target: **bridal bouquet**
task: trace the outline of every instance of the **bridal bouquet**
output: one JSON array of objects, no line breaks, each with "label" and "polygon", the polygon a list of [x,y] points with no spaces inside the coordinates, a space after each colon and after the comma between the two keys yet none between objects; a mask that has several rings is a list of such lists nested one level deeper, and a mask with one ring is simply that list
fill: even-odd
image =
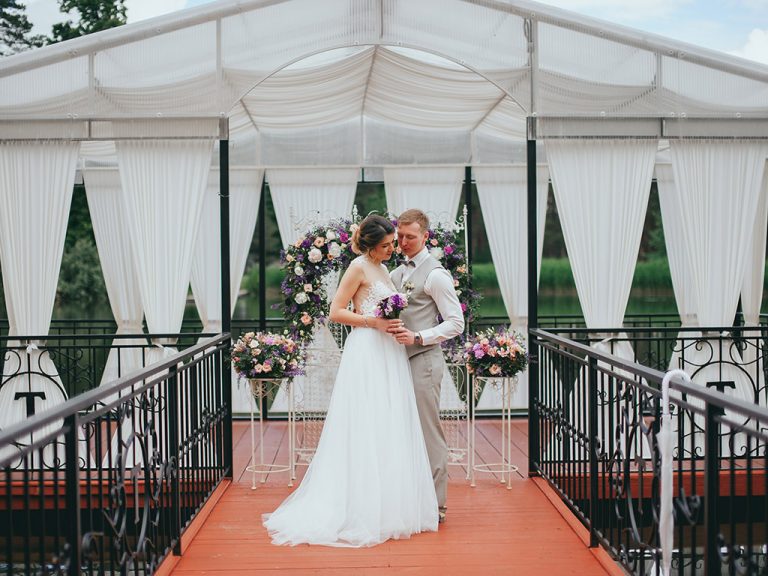
[{"label": "bridal bouquet", "polygon": [[374,312],[377,317],[388,319],[394,319],[399,318],[400,314],[408,305],[408,298],[403,294],[397,292],[378,302],[377,306]]},{"label": "bridal bouquet", "polygon": [[484,377],[511,377],[525,369],[528,363],[528,357],[525,336],[519,332],[492,328],[477,333],[472,337],[468,339],[464,346],[464,359],[469,372]]},{"label": "bridal bouquet", "polygon": [[302,356],[301,349],[297,342],[286,336],[267,332],[249,332],[242,335],[233,346],[231,352],[231,359],[233,367],[240,377],[250,379],[257,378],[274,379],[291,378],[302,373]]}]

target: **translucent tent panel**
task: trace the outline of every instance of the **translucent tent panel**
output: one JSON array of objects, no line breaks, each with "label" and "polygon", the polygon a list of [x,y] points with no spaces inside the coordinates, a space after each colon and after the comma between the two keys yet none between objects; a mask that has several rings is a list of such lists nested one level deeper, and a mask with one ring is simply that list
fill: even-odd
[{"label": "translucent tent panel", "polygon": [[370,118],[365,118],[365,153],[364,164],[370,165],[433,163],[450,163],[468,164],[471,158],[470,134],[468,130],[415,128],[390,122],[383,122]]},{"label": "translucent tent panel", "polygon": [[67,117],[73,114],[88,112],[89,82],[88,57],[77,57],[53,64],[34,68],[11,75],[0,75],[0,111],[3,117],[10,118],[35,116],[41,118]]},{"label": "translucent tent panel", "polygon": [[457,0],[383,0],[383,18],[381,44],[416,47],[450,57],[462,65],[481,74],[504,89],[509,89],[509,71],[525,68],[528,64],[527,39],[524,32],[524,19],[513,13],[502,3],[483,3]]},{"label": "translucent tent panel", "polygon": [[[182,137],[220,138],[218,119],[227,117],[233,149],[244,159],[267,165],[286,165],[493,162],[518,157],[519,143],[526,138],[526,117],[537,114],[538,137],[643,135],[659,137],[671,119],[689,118],[688,124],[675,124],[675,135],[705,135],[714,125],[718,136],[760,136],[761,123],[735,123],[739,116],[768,121],[768,67],[522,0],[221,0],[210,4],[87,36],[0,60],[0,139],[70,138],[87,139]],[[721,123],[707,126],[689,122],[695,116]]]},{"label": "translucent tent panel", "polygon": [[661,61],[662,70],[661,75],[664,92],[660,107],[678,115],[684,113],[690,116],[722,115],[724,113],[750,115],[764,115],[768,109],[768,82],[746,77],[725,71],[715,70],[686,60],[682,57],[673,58],[665,56]]},{"label": "translucent tent panel", "polygon": [[313,0],[293,0],[289,2],[266,3],[256,9],[221,19],[221,44],[224,75],[235,98],[241,97],[260,81],[289,64],[308,56],[324,51],[340,47],[374,43],[376,36],[375,24],[378,20],[378,1],[325,0],[321,4]]},{"label": "translucent tent panel", "polygon": [[356,165],[360,164],[361,139],[360,122],[358,118],[350,121],[292,130],[259,130],[261,158],[257,164],[267,166],[284,166]]},{"label": "translucent tent panel", "polygon": [[646,112],[638,107],[638,101],[653,96],[656,74],[656,56],[651,52],[565,27],[541,23],[538,28],[538,63],[541,81],[536,111],[541,114],[567,114],[598,115],[602,113],[623,114],[631,115]]},{"label": "translucent tent panel", "polygon": [[[141,41],[108,49],[97,53],[94,58],[94,79],[97,97],[95,115],[115,114],[120,115],[138,114],[148,116],[166,113],[177,115],[214,114],[224,105],[219,100],[217,77],[216,46],[216,22],[207,22],[202,24],[147,38]],[[151,70],[147,70],[146,63],[151,61],[162,64],[154,64]]]}]

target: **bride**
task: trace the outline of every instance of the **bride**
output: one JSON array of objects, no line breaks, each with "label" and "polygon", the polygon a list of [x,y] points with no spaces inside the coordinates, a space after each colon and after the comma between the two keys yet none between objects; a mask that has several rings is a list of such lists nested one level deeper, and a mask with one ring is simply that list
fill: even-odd
[{"label": "bride", "polygon": [[[406,538],[415,533],[438,530],[438,507],[426,449],[417,411],[409,364],[405,348],[386,332],[389,327],[400,327],[401,321],[375,317],[374,312],[377,303],[396,291],[382,262],[389,259],[394,249],[395,228],[390,221],[380,215],[368,215],[352,236],[352,247],[358,255],[344,274],[330,308],[330,320],[355,327],[346,340],[326,419],[316,452],[300,485],[273,513],[264,515],[264,523],[274,544],[311,544],[358,547],[376,545],[388,539]],[[354,303],[354,312],[346,308],[350,300]]]}]

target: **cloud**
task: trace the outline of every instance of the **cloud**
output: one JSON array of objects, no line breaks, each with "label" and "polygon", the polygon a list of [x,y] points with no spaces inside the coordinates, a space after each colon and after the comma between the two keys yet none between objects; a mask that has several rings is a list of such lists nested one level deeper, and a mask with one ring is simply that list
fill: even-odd
[{"label": "cloud", "polygon": [[768,29],[761,29],[755,28],[749,34],[747,42],[741,49],[730,52],[734,55],[738,56],[766,64],[768,64]]},{"label": "cloud", "polygon": [[150,3],[145,0],[127,0],[126,3],[128,19],[129,23],[135,22],[165,14],[185,8],[186,4],[186,0],[154,0]]},{"label": "cloud", "polygon": [[661,18],[671,15],[682,6],[692,3],[694,0],[647,0],[640,2],[636,0],[543,0],[543,3],[605,20],[626,23]]}]

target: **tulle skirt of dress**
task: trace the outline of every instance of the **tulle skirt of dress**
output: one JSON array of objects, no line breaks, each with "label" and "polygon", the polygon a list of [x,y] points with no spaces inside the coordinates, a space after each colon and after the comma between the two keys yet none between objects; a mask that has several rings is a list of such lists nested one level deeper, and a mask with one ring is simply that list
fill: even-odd
[{"label": "tulle skirt of dress", "polygon": [[389,539],[407,538],[414,533],[437,530],[438,520],[437,502],[426,449],[419,421],[407,355],[404,348],[391,337],[373,329],[359,328],[352,331],[346,341],[323,430],[316,452],[300,485],[274,512],[262,517],[274,544],[310,544],[357,547],[372,546]]}]

